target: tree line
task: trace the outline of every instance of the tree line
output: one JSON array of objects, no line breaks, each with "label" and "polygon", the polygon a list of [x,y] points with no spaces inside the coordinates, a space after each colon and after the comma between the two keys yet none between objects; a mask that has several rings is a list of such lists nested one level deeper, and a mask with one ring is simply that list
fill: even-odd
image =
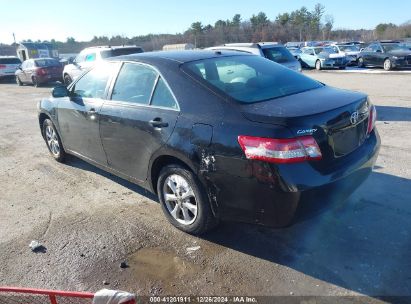
[{"label": "tree line", "polygon": [[75,53],[88,46],[109,45],[138,45],[143,47],[145,51],[160,50],[165,44],[191,43],[198,48],[213,46],[233,42],[244,42],[275,41],[284,43],[290,41],[330,40],[334,41],[353,40],[370,41],[378,39],[397,39],[411,37],[411,22],[400,25],[381,23],[372,30],[362,29],[354,30],[334,29],[334,19],[332,15],[325,13],[325,7],[318,2],[311,11],[304,6],[294,11],[279,14],[271,21],[263,11],[244,20],[240,14],[235,14],[231,19],[223,20],[218,20],[213,24],[204,25],[201,21],[194,22],[184,33],[170,34],[152,34],[136,36],[130,38],[118,35],[110,37],[104,36],[95,36],[89,42],[78,42],[71,36],[64,42],[53,40],[49,41],[62,53]]}]

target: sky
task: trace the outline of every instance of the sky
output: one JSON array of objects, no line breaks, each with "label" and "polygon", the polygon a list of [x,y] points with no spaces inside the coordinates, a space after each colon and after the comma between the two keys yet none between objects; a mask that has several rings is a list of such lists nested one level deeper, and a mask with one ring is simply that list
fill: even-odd
[{"label": "sky", "polygon": [[243,20],[249,19],[253,15],[263,10],[272,21],[280,13],[288,12],[306,6],[309,10],[313,9],[316,3],[322,3],[325,7],[325,14],[334,15],[334,28],[357,29],[361,28],[372,29],[379,23],[390,23],[401,24],[411,19],[411,0],[393,0],[389,1],[371,0],[346,0],[342,1],[322,0],[307,1],[293,0],[188,0],[117,0],[113,1],[105,0],[73,0],[69,1],[53,0],[26,0],[22,1],[0,0],[1,15],[0,20],[0,43],[13,43],[13,33],[15,33],[17,42],[27,39],[36,40],[47,40],[54,39],[66,42],[66,37],[73,37],[78,41],[89,41],[95,36],[106,36],[121,35],[129,37],[153,33],[166,33],[173,34],[185,31],[194,21],[201,21],[203,25],[213,24],[219,19],[231,19],[236,13],[241,14]]}]

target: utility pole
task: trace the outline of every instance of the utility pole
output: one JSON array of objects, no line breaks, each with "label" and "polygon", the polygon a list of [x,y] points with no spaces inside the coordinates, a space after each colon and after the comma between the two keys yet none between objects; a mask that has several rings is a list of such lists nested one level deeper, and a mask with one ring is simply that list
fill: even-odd
[{"label": "utility pole", "polygon": [[15,33],[13,33],[14,45],[16,45],[16,42]]}]

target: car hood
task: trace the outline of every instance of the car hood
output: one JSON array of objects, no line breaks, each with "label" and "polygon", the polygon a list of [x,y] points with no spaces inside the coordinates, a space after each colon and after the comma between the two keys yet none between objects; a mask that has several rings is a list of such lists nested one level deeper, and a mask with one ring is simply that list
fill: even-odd
[{"label": "car hood", "polygon": [[325,59],[332,58],[344,58],[345,56],[346,55],[342,55],[335,53],[336,54],[332,54],[327,52],[322,52],[318,54],[318,57],[321,58]]}]

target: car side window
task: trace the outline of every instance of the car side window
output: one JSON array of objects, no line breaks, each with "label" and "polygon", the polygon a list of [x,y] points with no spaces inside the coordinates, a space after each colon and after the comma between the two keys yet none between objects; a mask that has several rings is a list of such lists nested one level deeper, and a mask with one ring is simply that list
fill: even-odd
[{"label": "car side window", "polygon": [[75,83],[72,89],[72,94],[74,97],[93,98],[103,98],[105,93],[106,87],[114,64],[106,63],[107,64],[102,64],[94,68],[88,72],[83,76]]},{"label": "car side window", "polygon": [[119,73],[115,84],[113,90],[111,98],[113,100],[122,101],[139,104],[149,104],[151,95],[158,73],[150,67],[140,64],[124,63]]},{"label": "car side window", "polygon": [[163,79],[159,77],[156,87],[154,91],[153,96],[151,101],[151,105],[169,108],[176,109],[178,108],[175,100],[170,90]]},{"label": "car side window", "polygon": [[91,62],[96,60],[96,53],[89,53],[91,54],[87,54],[85,57],[85,61],[87,62]]},{"label": "car side window", "polygon": [[313,49],[306,49],[305,48],[304,53],[310,55],[314,55],[314,53]]},{"label": "car side window", "polygon": [[85,61],[86,54],[83,52],[80,53],[75,57],[74,62],[76,63],[80,63]]}]

